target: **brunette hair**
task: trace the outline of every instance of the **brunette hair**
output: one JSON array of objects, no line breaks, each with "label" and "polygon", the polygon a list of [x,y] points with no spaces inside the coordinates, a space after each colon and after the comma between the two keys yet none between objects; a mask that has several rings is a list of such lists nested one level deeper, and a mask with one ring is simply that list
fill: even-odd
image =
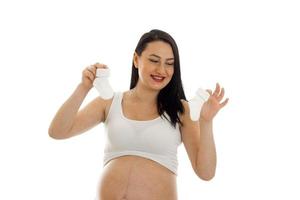
[{"label": "brunette hair", "polygon": [[[176,127],[177,122],[183,125],[179,118],[178,113],[184,113],[184,108],[182,104],[181,99],[186,100],[185,94],[183,88],[181,77],[180,66],[179,54],[177,45],[174,39],[167,33],[161,30],[155,29],[150,31],[143,34],[140,39],[136,47],[135,51],[139,57],[147,46],[148,43],[155,41],[162,41],[167,43],[171,45],[173,51],[174,59],[174,73],[170,82],[162,89],[160,91],[157,98],[157,107],[160,117],[164,116],[170,122],[172,126]],[[138,81],[139,76],[138,73],[138,69],[134,66],[134,62],[132,62],[132,70],[130,88],[131,89],[135,87]],[[170,121],[164,114],[165,111],[170,117]]]}]

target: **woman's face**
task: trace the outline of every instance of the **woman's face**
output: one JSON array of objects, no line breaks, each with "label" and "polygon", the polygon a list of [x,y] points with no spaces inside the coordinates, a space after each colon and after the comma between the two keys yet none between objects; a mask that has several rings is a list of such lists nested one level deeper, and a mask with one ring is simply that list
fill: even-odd
[{"label": "woman's face", "polygon": [[137,69],[138,67],[139,78],[139,82],[145,86],[152,88],[150,89],[160,90],[166,86],[170,81],[174,72],[174,57],[171,45],[165,42],[161,41],[155,41],[147,44],[147,46],[139,57],[135,52],[134,57],[134,64]]}]

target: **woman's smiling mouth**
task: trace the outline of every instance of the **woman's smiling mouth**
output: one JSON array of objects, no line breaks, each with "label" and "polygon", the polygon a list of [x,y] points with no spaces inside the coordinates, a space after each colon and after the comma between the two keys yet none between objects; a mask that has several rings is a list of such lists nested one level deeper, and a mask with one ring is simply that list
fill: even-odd
[{"label": "woman's smiling mouth", "polygon": [[163,81],[165,77],[153,75],[151,75],[152,79],[156,82],[162,82]]}]

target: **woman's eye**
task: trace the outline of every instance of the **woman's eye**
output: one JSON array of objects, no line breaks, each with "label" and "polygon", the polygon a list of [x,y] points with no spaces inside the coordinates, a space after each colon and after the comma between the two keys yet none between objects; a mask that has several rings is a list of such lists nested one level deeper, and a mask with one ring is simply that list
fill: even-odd
[{"label": "woman's eye", "polygon": [[[150,61],[154,63],[158,63],[160,61],[149,59]],[[166,63],[167,65],[172,66],[175,64],[173,63]]]}]

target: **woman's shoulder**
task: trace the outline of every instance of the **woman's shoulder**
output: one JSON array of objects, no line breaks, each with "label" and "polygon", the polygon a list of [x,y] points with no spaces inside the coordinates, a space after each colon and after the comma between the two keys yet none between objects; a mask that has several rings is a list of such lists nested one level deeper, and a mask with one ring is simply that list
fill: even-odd
[{"label": "woman's shoulder", "polygon": [[107,99],[104,99],[99,96],[97,98],[98,102],[103,105],[103,110],[104,114],[105,118],[104,116],[104,122],[106,119],[108,114],[114,98],[117,96],[118,96],[122,93],[124,93],[120,91],[116,91],[111,98]]},{"label": "woman's shoulder", "polygon": [[184,110],[184,111],[182,114],[181,112],[179,117],[182,123],[184,124],[189,118],[188,119],[190,111],[190,110],[188,101],[183,99],[180,99],[181,102],[183,106]]},{"label": "woman's shoulder", "polygon": [[124,94],[128,92],[128,90],[124,91],[120,91],[121,90],[117,91],[114,91],[113,96],[111,98],[107,99],[101,99],[99,96],[100,100],[101,101],[105,104],[105,108],[106,112],[109,110],[111,105],[113,101],[113,99],[118,98],[120,98],[122,94],[123,97],[124,95]]},{"label": "woman's shoulder", "polygon": [[187,110],[189,111],[189,105],[188,101],[184,99],[180,99],[181,102],[184,108],[184,111],[188,111]]}]

